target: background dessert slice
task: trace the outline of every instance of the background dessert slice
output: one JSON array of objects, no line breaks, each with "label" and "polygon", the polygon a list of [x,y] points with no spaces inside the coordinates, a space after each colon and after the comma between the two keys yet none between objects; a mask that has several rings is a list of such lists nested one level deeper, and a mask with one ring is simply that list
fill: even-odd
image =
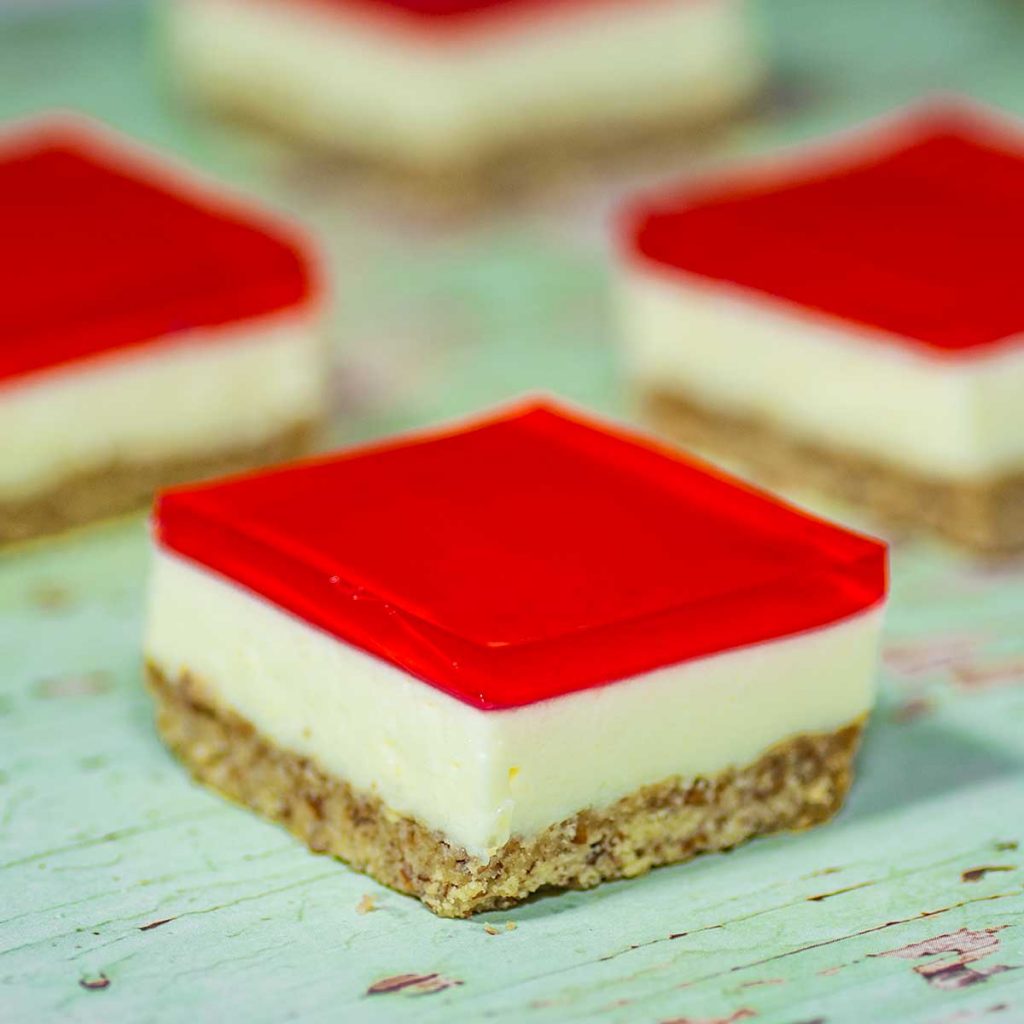
[{"label": "background dessert slice", "polygon": [[638,202],[624,219],[618,238],[626,372],[654,420],[676,438],[745,463],[770,483],[817,486],[899,523],[925,527],[984,552],[1024,546],[1024,304],[1013,254],[1024,229],[1024,125],[956,100],[930,102],[832,141],[702,180],[669,195]]},{"label": "background dessert slice", "polygon": [[450,917],[510,904],[545,886],[587,886],[737,843],[758,833],[817,824],[837,810],[846,792],[860,728],[873,700],[875,653],[885,589],[885,548],[795,511],[693,463],[549,406],[525,406],[486,421],[247,477],[167,493],[158,501],[146,655],[162,736],[198,778],[284,823],[316,850],[331,852]]},{"label": "background dessert slice", "polygon": [[650,135],[667,137],[725,114],[750,97],[761,77],[745,0],[347,0],[177,0],[169,7],[167,31],[182,88],[200,101],[375,164],[448,180],[455,187],[486,175],[506,181],[534,157],[604,149],[624,149]]},{"label": "background dessert slice", "polygon": [[0,139],[0,208],[4,289],[0,322],[0,544],[46,533],[147,505],[156,487],[286,458],[302,450],[321,411],[326,368],[320,335],[321,295],[309,246],[293,228],[141,151],[97,126],[75,118],[53,117],[16,127]]}]

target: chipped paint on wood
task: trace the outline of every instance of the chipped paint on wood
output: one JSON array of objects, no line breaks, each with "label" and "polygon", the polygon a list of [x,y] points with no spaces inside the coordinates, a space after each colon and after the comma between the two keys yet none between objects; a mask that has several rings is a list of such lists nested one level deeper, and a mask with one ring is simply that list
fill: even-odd
[{"label": "chipped paint on wood", "polygon": [[749,1008],[741,1008],[726,1016],[697,1018],[693,1017],[679,1017],[660,1022],[660,1024],[738,1024],[742,1021],[754,1018],[757,1014]]},{"label": "chipped paint on wood", "polygon": [[869,886],[875,884],[873,881],[865,881],[826,892],[817,894],[806,897],[808,902],[823,902],[834,897],[850,893]]},{"label": "chipped paint on wood", "polygon": [[915,722],[933,713],[936,709],[936,705],[934,701],[924,697],[916,696],[904,700],[891,711],[891,720],[900,724],[907,724]]},{"label": "chipped paint on wood", "polygon": [[889,642],[884,645],[882,653],[883,662],[892,673],[901,679],[914,680],[926,678],[960,665],[969,663],[984,651],[988,637],[984,632],[972,633],[953,633],[939,637],[930,634],[900,642]]},{"label": "chipped paint on wood", "polygon": [[958,989],[981,983],[993,976],[1016,968],[1003,963],[979,968],[969,966],[996,953],[1000,947],[1000,940],[997,934],[1006,926],[996,926],[977,931],[962,928],[956,932],[940,935],[885,951],[877,956],[913,959],[940,957],[936,961],[915,966],[914,971],[935,988],[946,990]]},{"label": "chipped paint on wood", "polygon": [[421,995],[437,993],[453,987],[462,985],[463,981],[446,977],[438,973],[418,974],[409,973],[397,975],[382,979],[370,985],[366,991],[367,996],[374,996],[398,993]]},{"label": "chipped paint on wood", "polygon": [[105,974],[101,973],[95,976],[87,978],[85,977],[79,979],[79,986],[88,991],[101,991],[107,989],[111,983],[109,978]]},{"label": "chipped paint on wood", "polygon": [[951,674],[955,684],[968,692],[972,692],[999,687],[1024,685],[1024,656],[1012,655],[1012,656],[993,658],[977,663],[958,664],[952,667]]},{"label": "chipped paint on wood", "polygon": [[974,883],[981,880],[991,873],[1008,872],[1016,870],[1015,866],[1011,865],[985,865],[968,869],[961,872],[961,880],[966,883]]},{"label": "chipped paint on wood", "polygon": [[167,917],[152,921],[146,924],[139,926],[139,931],[146,932],[154,930],[172,922],[177,919],[174,917]]}]

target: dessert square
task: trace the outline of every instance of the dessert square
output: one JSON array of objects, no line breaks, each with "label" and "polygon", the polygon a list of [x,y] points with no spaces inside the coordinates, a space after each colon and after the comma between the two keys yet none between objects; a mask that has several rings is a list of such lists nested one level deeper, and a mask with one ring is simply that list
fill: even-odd
[{"label": "dessert square", "polygon": [[859,733],[873,701],[876,649],[886,588],[884,545],[812,518],[701,465],[548,403],[527,403],[482,420],[239,478],[165,492],[157,501],[146,657],[160,733],[197,778],[288,827],[314,850],[333,854],[448,917],[511,905],[543,887],[585,887],[735,844],[760,833],[806,827],[829,819],[846,795]]},{"label": "dessert square", "polygon": [[699,180],[672,193],[637,201],[623,219],[617,239],[624,349],[630,379],[655,422],[678,439],[745,463],[769,483],[817,486],[898,524],[926,528],[980,552],[1010,551],[1024,545],[1024,303],[1014,253],[1024,229],[1024,123],[951,98],[922,104],[835,140]]},{"label": "dessert square", "polygon": [[259,0],[175,0],[168,11],[167,36],[182,89],[197,101],[368,163],[462,190],[483,178],[513,179],[534,159],[604,149],[623,150],[650,137],[672,137],[686,127],[713,121],[749,99],[761,78],[746,0]]},{"label": "dessert square", "polygon": [[5,284],[0,327],[0,544],[56,531],[147,505],[156,487],[291,457],[303,449],[322,406],[325,365],[319,333],[320,291],[309,246],[294,229],[84,120],[55,116],[19,126],[0,137],[0,266]]}]

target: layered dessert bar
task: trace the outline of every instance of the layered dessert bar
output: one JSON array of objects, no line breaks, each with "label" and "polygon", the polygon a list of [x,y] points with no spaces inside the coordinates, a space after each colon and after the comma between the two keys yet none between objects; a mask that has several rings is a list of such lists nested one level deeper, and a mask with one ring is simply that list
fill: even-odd
[{"label": "layered dessert bar", "polygon": [[1024,123],[953,99],[925,103],[845,136],[690,183],[679,190],[638,201],[621,220],[618,251],[626,363],[634,387],[657,425],[681,441],[740,462],[769,484],[812,488],[850,501],[900,526],[923,527],[978,551],[997,552],[1024,547],[1024,297],[1015,253],[1024,234]]},{"label": "layered dessert bar", "polygon": [[752,94],[761,76],[745,0],[173,0],[167,13],[167,31],[182,90],[199,101],[369,163],[461,183],[486,174],[504,178],[530,157],[627,147],[650,136],[669,137],[734,109]]},{"label": "layered dessert bar", "polygon": [[0,544],[60,530],[97,518],[147,506],[156,487],[290,457],[302,449],[321,410],[325,368],[319,331],[320,289],[308,244],[294,229],[82,120],[59,117],[22,124],[0,138],[0,256],[4,285],[0,321]]},{"label": "layered dessert bar", "polygon": [[157,500],[146,657],[161,735],[197,778],[290,828],[315,851],[331,853],[448,917],[508,906],[545,887],[590,887],[780,829],[801,829],[827,820],[844,801],[859,736],[873,699],[876,650],[886,588],[885,549],[625,433],[542,403],[518,406],[481,421],[226,481],[168,491]]}]

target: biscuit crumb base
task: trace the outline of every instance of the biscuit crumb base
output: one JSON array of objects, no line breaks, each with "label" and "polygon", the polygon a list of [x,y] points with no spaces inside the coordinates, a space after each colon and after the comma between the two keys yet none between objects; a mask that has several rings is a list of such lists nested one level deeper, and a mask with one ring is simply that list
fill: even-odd
[{"label": "biscuit crumb base", "polygon": [[439,916],[460,918],[482,911],[511,907],[540,889],[587,889],[607,880],[634,877],[658,866],[686,860],[700,853],[726,850],[754,836],[784,830],[799,830],[824,822],[839,809],[848,790],[863,723],[861,719],[833,733],[795,736],[773,747],[752,764],[705,778],[672,778],[641,788],[602,810],[587,809],[529,838],[513,837],[486,862],[449,843],[440,834],[388,808],[378,797],[355,790],[342,779],[328,776],[309,759],[276,747],[247,721],[207,699],[201,684],[187,674],[171,681],[151,662],[147,667],[148,684],[157,702],[157,728],[165,742],[198,780],[290,829],[314,851],[336,856],[392,888],[415,896]]}]

